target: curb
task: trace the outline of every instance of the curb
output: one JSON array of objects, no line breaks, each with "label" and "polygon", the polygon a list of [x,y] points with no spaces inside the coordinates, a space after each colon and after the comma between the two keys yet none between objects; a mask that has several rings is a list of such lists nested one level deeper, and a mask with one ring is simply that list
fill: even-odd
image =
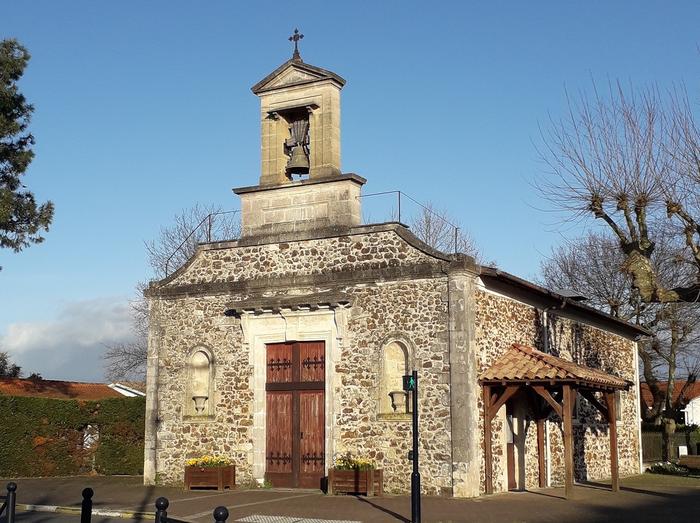
[{"label": "curb", "polygon": [[[123,519],[140,520],[155,520],[155,514],[148,512],[126,511],[92,508],[92,516],[103,516]],[[80,515],[82,510],[78,507],[71,507],[47,505],[42,505],[26,504],[16,503],[16,511],[33,512],[44,512]]]}]

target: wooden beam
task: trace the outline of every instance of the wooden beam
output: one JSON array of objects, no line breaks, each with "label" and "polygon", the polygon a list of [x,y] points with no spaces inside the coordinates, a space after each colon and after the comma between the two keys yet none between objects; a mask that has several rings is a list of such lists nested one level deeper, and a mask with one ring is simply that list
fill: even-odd
[{"label": "wooden beam", "polygon": [[573,496],[574,473],[573,444],[573,430],[572,421],[575,391],[570,384],[565,384],[563,390],[563,403],[562,407],[563,413],[563,420],[565,479],[565,497],[570,500]]},{"label": "wooden beam", "polygon": [[605,392],[605,399],[607,404],[610,442],[610,450],[612,491],[616,492],[619,491],[619,472],[618,459],[617,436],[617,424],[616,401],[616,396],[615,392]]},{"label": "wooden beam", "polygon": [[492,436],[490,410],[491,406],[491,387],[488,385],[483,385],[483,416],[484,448],[485,483],[486,494],[493,494],[493,480],[492,476],[493,472],[492,453]]},{"label": "wooden beam", "polygon": [[538,455],[539,477],[539,487],[543,489],[546,485],[546,481],[545,451],[544,426],[545,420],[539,417],[536,422],[537,428],[537,439]]},{"label": "wooden beam", "polygon": [[491,405],[489,412],[489,421],[493,419],[497,413],[500,408],[520,389],[520,385],[508,385],[502,395]]},{"label": "wooden beam", "polygon": [[562,410],[562,406],[554,399],[550,393],[544,386],[535,385],[531,388],[546,401],[553,409],[558,416],[563,419]]},{"label": "wooden beam", "polygon": [[588,390],[579,390],[579,393],[591,403],[595,407],[599,410],[605,419],[608,420],[609,416],[608,409],[599,402],[593,395],[592,391]]}]

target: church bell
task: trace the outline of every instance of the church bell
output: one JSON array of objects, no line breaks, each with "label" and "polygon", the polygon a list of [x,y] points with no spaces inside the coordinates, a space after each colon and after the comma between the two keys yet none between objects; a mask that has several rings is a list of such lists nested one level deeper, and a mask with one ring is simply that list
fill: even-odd
[{"label": "church bell", "polygon": [[287,174],[308,174],[309,172],[310,166],[308,157],[304,149],[303,145],[297,145],[292,148],[291,155],[286,167]]}]

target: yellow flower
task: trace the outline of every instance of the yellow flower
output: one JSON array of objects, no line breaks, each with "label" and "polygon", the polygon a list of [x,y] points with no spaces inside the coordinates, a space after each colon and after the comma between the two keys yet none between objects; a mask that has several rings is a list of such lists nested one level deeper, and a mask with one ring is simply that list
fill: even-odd
[{"label": "yellow flower", "polygon": [[186,460],[186,465],[189,466],[208,467],[212,467],[227,466],[232,464],[232,461],[228,457],[222,456],[205,455],[198,458],[193,458]]}]

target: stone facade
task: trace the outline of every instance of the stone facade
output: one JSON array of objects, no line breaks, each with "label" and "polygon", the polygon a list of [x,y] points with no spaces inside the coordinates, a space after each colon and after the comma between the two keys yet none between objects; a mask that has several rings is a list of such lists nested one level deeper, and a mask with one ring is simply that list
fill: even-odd
[{"label": "stone facade", "polygon": [[[477,358],[480,371],[486,369],[514,343],[531,346],[579,364],[600,369],[638,384],[636,342],[615,334],[552,312],[545,314],[535,306],[486,290],[483,286],[475,293]],[[575,465],[575,480],[598,480],[610,477],[609,442],[607,423],[585,399],[578,398],[578,418],[574,421]],[[620,419],[617,426],[619,442],[625,443],[618,445],[620,475],[638,474],[640,467],[640,444],[638,401],[638,386],[632,386],[629,390],[620,392]],[[533,488],[538,486],[538,456],[535,424],[528,419],[527,406],[516,400],[514,411],[516,466],[516,480],[520,488]],[[546,425],[548,485],[563,484],[564,474],[563,437],[561,420],[552,413]],[[494,491],[507,491],[505,443],[506,439],[506,414],[504,408],[493,422],[494,474]],[[483,460],[480,490],[484,490]],[[483,419],[479,419],[479,424],[483,442]]]},{"label": "stone facade", "polygon": [[[238,467],[237,475],[244,481],[253,478],[254,452],[254,378],[250,351],[252,340],[245,338],[245,318],[222,315],[231,302],[244,302],[266,290],[266,299],[297,294],[316,295],[339,275],[355,274],[355,279],[372,270],[396,271],[393,279],[337,285],[335,290],[346,295],[352,305],[348,308],[335,366],[327,369],[334,426],[327,458],[350,451],[375,459],[385,470],[387,491],[402,491],[409,487],[410,463],[405,459],[410,445],[410,417],[381,418],[379,414],[379,371],[383,348],[394,339],[402,340],[411,348],[411,360],[420,362],[422,415],[425,420],[422,457],[424,481],[429,492],[436,494],[451,490],[450,453],[449,364],[447,341],[447,277],[435,277],[444,261],[436,259],[405,242],[396,232],[397,225],[346,236],[258,246],[238,247],[232,244],[210,245],[201,249],[195,259],[160,287],[157,305],[152,314],[152,327],[158,326],[160,342],[158,381],[159,411],[157,465],[160,480],[171,483],[181,482],[183,460],[202,453],[223,453],[235,457]],[[215,413],[211,419],[185,418],[184,412],[188,354],[199,345],[212,351],[214,358]],[[245,281],[247,288],[214,296],[192,296],[192,285],[207,283],[234,283]],[[316,277],[303,286],[273,288],[270,276],[283,282],[300,281],[301,277]],[[273,320],[292,312],[265,313]]]},{"label": "stone facade", "polygon": [[[410,487],[411,417],[403,390],[396,390],[403,376],[415,368],[419,374],[420,462],[423,492],[432,495],[475,496],[484,491],[482,398],[478,375],[514,343],[529,345],[636,382],[636,338],[641,331],[534,285],[477,266],[470,257],[436,252],[399,223],[360,225],[360,190],[365,180],[353,174],[340,175],[339,94],[344,81],[335,74],[294,59],[284,64],[252,89],[260,96],[263,119],[261,185],[234,190],[242,199],[243,233],[239,240],[201,244],[192,258],[172,275],[150,285],[146,293],[150,308],[147,385],[145,483],[182,483],[186,459],[206,454],[228,455],[235,463],[238,483],[263,482],[270,457],[266,454],[267,436],[278,434],[267,426],[269,393],[271,365],[266,356],[269,344],[323,342],[323,381],[315,380],[315,391],[323,391],[322,416],[315,411],[323,436],[314,441],[326,473],[336,457],[349,452],[371,459],[383,469],[386,492],[406,492]],[[576,465],[578,478],[599,479],[609,475],[607,428],[582,401],[577,431]],[[288,128],[279,121],[289,109],[297,119],[300,106],[310,110],[310,177],[294,181],[286,173]],[[539,481],[536,440],[525,406],[512,399],[520,488],[532,488]],[[639,472],[639,440],[636,386],[621,396],[620,465],[622,475]],[[506,408],[493,421],[495,488],[505,490]],[[551,417],[547,424],[549,483],[562,481],[562,445],[558,419]]]},{"label": "stone facade", "polygon": [[[453,419],[473,418],[479,432],[483,431],[480,394],[473,394],[477,406],[454,413],[450,352],[449,278],[451,261],[411,241],[406,230],[398,224],[355,228],[343,236],[244,246],[231,242],[203,246],[186,266],[151,290],[152,327],[158,334],[156,469],[159,479],[170,484],[181,482],[185,459],[208,452],[229,455],[236,461],[239,481],[261,480],[264,469],[255,448],[264,441],[264,403],[255,401],[265,383],[255,380],[255,352],[265,348],[255,345],[249,324],[263,320],[265,333],[275,331],[278,322],[280,335],[268,342],[302,338],[301,332],[322,332],[317,315],[329,315],[328,335],[308,339],[327,338],[334,364],[327,371],[328,391],[327,462],[348,451],[372,458],[383,468],[387,492],[401,492],[409,489],[410,463],[405,457],[410,447],[411,424],[408,416],[381,417],[380,401],[382,350],[395,339],[404,342],[421,377],[421,471],[426,494],[452,494],[460,479],[457,454],[469,455],[469,445],[481,447],[480,438],[453,425]],[[476,361],[471,380],[515,342],[542,348],[544,338],[541,313],[536,307],[476,286],[467,293],[474,316],[472,333],[464,337]],[[550,350],[560,356],[635,380],[635,342],[618,335],[550,313],[548,323]],[[574,427],[581,448],[576,450],[578,479],[600,479],[609,475],[607,427],[582,405],[580,422]],[[214,409],[210,418],[186,416],[188,357],[200,346],[213,354]],[[622,419],[619,423],[621,474],[630,474],[639,471],[636,387],[622,393]],[[537,486],[537,456],[534,424],[523,421],[524,488]],[[553,416],[548,423],[550,484],[561,483],[563,470],[560,424]],[[505,417],[504,410],[494,422],[495,490],[505,490]],[[345,305],[334,310],[329,304],[293,310],[284,300],[326,296],[329,292],[344,296]],[[478,449],[472,463],[480,463],[480,485],[475,492],[483,491],[483,460]],[[233,304],[251,311],[231,316],[223,315]],[[305,327],[289,327],[292,317],[308,322]],[[478,392],[477,384],[472,381],[465,390]],[[467,271],[467,280],[476,281],[472,272]],[[462,469],[463,474],[474,470],[474,465]],[[469,492],[468,479],[460,491]],[[461,315],[466,322],[468,310],[461,310]],[[462,438],[456,448],[454,439]]]}]

